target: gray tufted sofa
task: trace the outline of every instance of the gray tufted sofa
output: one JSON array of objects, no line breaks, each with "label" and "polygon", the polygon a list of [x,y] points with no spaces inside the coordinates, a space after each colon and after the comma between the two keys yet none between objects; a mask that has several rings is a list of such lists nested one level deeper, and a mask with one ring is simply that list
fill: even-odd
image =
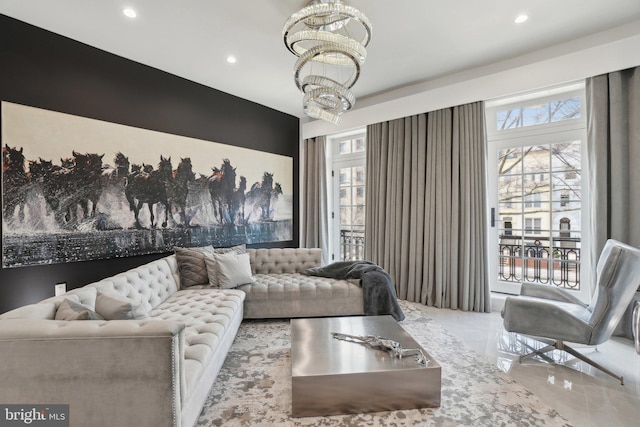
[{"label": "gray tufted sofa", "polygon": [[358,315],[364,314],[363,293],[358,280],[339,280],[301,274],[305,269],[319,266],[321,262],[321,249],[248,249],[255,282],[236,288],[246,293],[244,305],[244,319],[312,317]]},{"label": "gray tufted sofa", "polygon": [[[230,348],[243,318],[282,318],[363,314],[362,290],[357,283],[302,275],[303,270],[320,264],[320,249],[248,249],[256,282],[233,289],[214,289],[202,286],[180,290],[180,278],[175,256],[169,256],[56,297],[0,315],[0,401],[4,404],[69,404],[71,426],[185,426],[193,426]],[[57,308],[65,298],[75,298],[81,303],[91,306],[98,290],[115,291],[143,305],[148,315],[144,320],[115,320],[67,321],[53,320]]]}]

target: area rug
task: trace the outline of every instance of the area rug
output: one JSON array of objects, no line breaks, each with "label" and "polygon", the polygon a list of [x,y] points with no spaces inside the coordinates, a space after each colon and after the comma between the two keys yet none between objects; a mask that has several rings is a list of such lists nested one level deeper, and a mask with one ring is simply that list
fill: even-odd
[{"label": "area rug", "polygon": [[407,318],[401,324],[442,366],[442,396],[441,407],[351,415],[299,418],[291,418],[291,378],[289,321],[282,320],[244,321],[239,332],[201,413],[197,426],[422,426],[430,427],[471,426],[571,426],[565,418],[492,364],[483,356],[468,348],[424,312],[419,304],[401,301],[401,306]]}]

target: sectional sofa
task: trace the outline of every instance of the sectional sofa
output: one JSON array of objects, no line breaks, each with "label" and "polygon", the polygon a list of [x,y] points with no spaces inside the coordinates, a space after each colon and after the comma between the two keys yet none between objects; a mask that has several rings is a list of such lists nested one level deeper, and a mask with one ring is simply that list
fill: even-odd
[{"label": "sectional sofa", "polygon": [[[222,289],[203,284],[181,289],[181,276],[175,254],[52,298],[8,312],[0,317],[0,402],[7,404],[70,404],[70,426],[173,426],[190,427],[194,425],[243,319],[363,315],[363,292],[357,282],[302,275],[303,270],[320,265],[321,255],[320,249],[248,249],[254,282],[231,289]],[[80,318],[92,318],[95,313],[103,317],[123,320],[55,320],[62,310]]]}]

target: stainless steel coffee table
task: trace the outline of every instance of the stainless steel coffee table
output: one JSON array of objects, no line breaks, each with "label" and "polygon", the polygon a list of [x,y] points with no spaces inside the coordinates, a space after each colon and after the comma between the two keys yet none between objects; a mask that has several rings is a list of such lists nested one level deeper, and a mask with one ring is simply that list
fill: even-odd
[{"label": "stainless steel coffee table", "polygon": [[412,355],[400,359],[392,357],[389,353],[357,343],[339,340],[332,337],[332,332],[362,336],[371,335],[384,337],[399,342],[404,349],[421,348],[417,342],[390,316],[350,317],[299,319],[291,319],[292,401],[292,417],[301,417],[361,413],[440,406],[441,394],[441,367],[427,352],[422,349],[428,360],[426,366],[418,364]]}]

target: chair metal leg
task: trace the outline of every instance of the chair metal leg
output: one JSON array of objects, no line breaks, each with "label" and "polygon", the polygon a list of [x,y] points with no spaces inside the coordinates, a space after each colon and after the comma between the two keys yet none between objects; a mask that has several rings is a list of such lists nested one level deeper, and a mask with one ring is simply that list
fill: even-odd
[{"label": "chair metal leg", "polygon": [[624,381],[623,376],[619,376],[603,366],[580,353],[571,347],[565,344],[561,341],[557,341],[562,347],[558,346],[558,349],[563,350],[571,354],[577,358],[590,365],[596,368],[617,379],[620,381],[621,385],[624,385]]},{"label": "chair metal leg", "polygon": [[596,368],[617,379],[624,385],[624,381],[623,376],[620,376],[596,362],[592,360],[566,344],[562,340],[558,340],[553,343],[543,348],[524,355],[519,358],[520,362],[531,357],[536,355],[540,356],[550,363],[554,363],[554,360],[543,354],[556,349],[565,351],[584,362]]},{"label": "chair metal leg", "polygon": [[556,349],[555,343],[547,346],[541,349],[535,349],[527,345],[530,349],[534,350],[532,352],[522,356],[520,356],[519,361],[521,362],[526,359],[530,358],[534,356],[539,356],[549,363],[554,363],[554,360],[544,354]]}]

